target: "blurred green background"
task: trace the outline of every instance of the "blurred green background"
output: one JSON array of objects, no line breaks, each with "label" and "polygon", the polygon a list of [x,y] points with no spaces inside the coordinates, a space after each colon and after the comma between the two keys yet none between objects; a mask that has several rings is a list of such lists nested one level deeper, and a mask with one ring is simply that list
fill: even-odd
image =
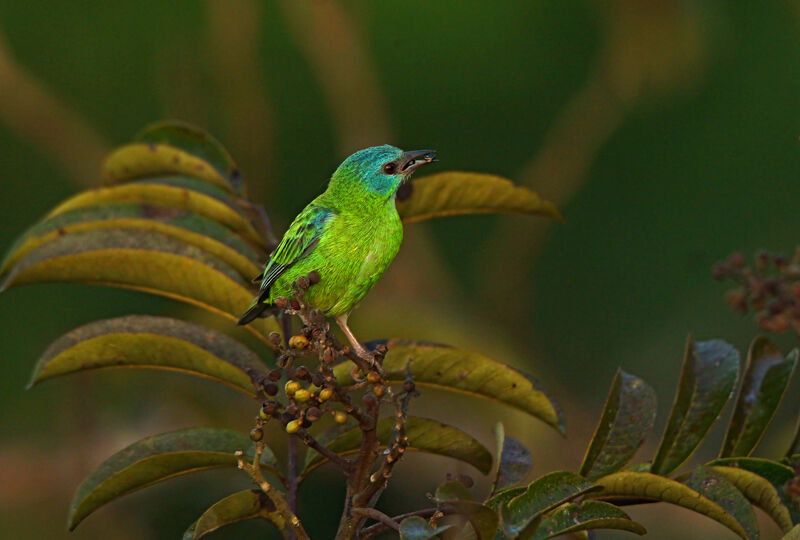
[{"label": "blurred green background", "polygon": [[[397,261],[350,321],[361,340],[392,336],[461,344],[535,373],[566,408],[567,439],[508,409],[429,391],[413,405],[415,414],[437,414],[490,444],[496,419],[533,450],[536,476],[557,468],[577,469],[617,365],[653,384],[661,403],[654,442],[664,425],[678,375],[685,335],[727,339],[743,351],[756,332],[752,323],[730,312],[721,299],[725,287],[710,279],[709,265],[735,250],[792,250],[798,239],[795,221],[800,189],[800,5],[796,0],[758,2],[701,0],[573,2],[369,1],[263,2],[256,0],[69,2],[32,0],[0,3],[0,246],[4,249],[31,224],[68,195],[99,183],[99,166],[106,150],[129,140],[145,123],[175,117],[209,129],[230,148],[257,200],[263,201],[280,232],[315,194],[341,159],[358,148],[389,142],[405,148],[432,147],[440,152],[439,170],[473,170],[502,174],[558,203],[566,218],[564,225],[524,217],[462,217],[409,226]],[[177,303],[127,291],[72,285],[42,285],[11,290],[0,295],[0,478],[0,532],[4,538],[175,538],[211,503],[248,482],[233,471],[205,472],[144,490],[100,510],[70,535],[64,530],[69,500],[81,479],[111,453],[144,436],[194,424],[248,429],[254,409],[246,399],[208,382],[178,375],[132,371],[86,373],[23,390],[36,358],[58,336],[81,323],[131,312],[207,317]],[[388,513],[421,507],[446,471],[480,474],[450,462],[412,455],[381,502]],[[313,538],[329,538],[340,513],[341,478],[330,471],[317,473],[301,491],[301,507]],[[657,538],[728,537],[725,528],[684,511],[650,506],[630,510]],[[775,456],[789,443],[800,402],[800,384],[794,383],[777,421],[758,453]],[[268,525],[248,523],[217,534],[217,538],[272,537]],[[710,458],[721,444],[719,425],[699,457]],[[767,539],[779,535],[774,525],[760,518]],[[777,339],[788,350],[797,339],[785,334]],[[652,441],[639,457],[648,460],[654,449]],[[226,321],[202,320],[232,331]]]}]

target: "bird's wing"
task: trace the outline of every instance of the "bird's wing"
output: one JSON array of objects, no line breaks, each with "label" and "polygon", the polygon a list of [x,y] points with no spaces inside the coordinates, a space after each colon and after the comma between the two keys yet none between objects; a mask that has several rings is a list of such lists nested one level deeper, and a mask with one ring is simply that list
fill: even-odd
[{"label": "bird's wing", "polygon": [[285,234],[277,248],[270,254],[270,258],[263,272],[257,279],[260,279],[260,302],[266,297],[269,289],[273,284],[289,267],[312,251],[317,244],[330,218],[335,215],[334,211],[326,207],[310,204],[297,216]]}]

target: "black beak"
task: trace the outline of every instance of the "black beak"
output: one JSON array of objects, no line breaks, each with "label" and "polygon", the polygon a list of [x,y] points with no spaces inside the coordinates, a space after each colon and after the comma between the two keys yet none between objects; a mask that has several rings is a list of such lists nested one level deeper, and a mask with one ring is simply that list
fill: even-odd
[{"label": "black beak", "polygon": [[436,153],[432,150],[418,150],[416,151],[408,151],[403,153],[402,164],[400,168],[400,173],[406,175],[426,164],[436,161]]}]

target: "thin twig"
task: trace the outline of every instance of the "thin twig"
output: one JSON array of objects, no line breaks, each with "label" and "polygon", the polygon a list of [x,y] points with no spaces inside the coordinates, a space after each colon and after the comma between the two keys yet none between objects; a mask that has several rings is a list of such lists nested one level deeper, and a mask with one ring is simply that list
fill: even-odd
[{"label": "thin twig", "polygon": [[305,445],[319,453],[347,473],[351,472],[353,468],[353,463],[347,459],[332,451],[328,448],[320,443],[306,430],[299,430],[297,435]]},{"label": "thin twig", "polygon": [[[429,518],[438,512],[442,512],[442,510],[435,508],[426,508],[392,517],[391,520],[399,525],[405,518],[417,516],[425,518]],[[370,526],[363,529],[360,536],[361,540],[366,540],[371,537],[383,532],[391,527],[382,522]]]},{"label": "thin twig", "polygon": [[358,507],[351,508],[351,513],[355,515],[359,515],[379,521],[382,524],[399,532],[399,524],[386,514],[374,508]]},{"label": "thin twig", "polygon": [[297,491],[298,487],[297,468],[298,448],[297,441],[297,437],[293,435],[289,435],[288,442],[287,477],[287,483],[288,503],[291,510],[296,513],[297,509]]}]

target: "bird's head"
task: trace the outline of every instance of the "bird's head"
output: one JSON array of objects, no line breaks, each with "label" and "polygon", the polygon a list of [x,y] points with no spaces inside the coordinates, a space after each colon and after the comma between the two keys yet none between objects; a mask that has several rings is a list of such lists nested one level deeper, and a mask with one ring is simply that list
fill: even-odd
[{"label": "bird's head", "polygon": [[331,180],[331,186],[338,184],[343,186],[365,188],[374,194],[385,197],[390,197],[394,195],[401,184],[408,179],[415,170],[424,165],[435,161],[436,153],[431,150],[405,151],[390,145],[383,145],[360,150],[352,154],[337,168]]}]

